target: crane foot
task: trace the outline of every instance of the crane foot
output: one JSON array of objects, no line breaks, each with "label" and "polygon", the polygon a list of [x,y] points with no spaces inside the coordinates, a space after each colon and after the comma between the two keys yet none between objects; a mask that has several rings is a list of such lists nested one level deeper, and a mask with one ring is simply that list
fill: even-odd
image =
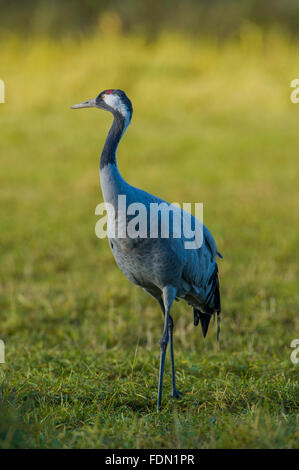
[{"label": "crane foot", "polygon": [[170,394],[171,398],[175,398],[177,399],[182,397],[182,393],[180,392],[176,389],[173,391],[172,390],[171,396]]}]

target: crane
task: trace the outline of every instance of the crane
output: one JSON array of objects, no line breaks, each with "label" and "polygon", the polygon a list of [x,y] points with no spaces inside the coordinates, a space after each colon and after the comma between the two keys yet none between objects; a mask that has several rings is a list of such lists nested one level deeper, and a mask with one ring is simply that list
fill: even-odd
[{"label": "crane", "polygon": [[[174,300],[183,299],[193,307],[194,325],[200,324],[204,338],[207,333],[211,317],[217,313],[217,339],[219,339],[221,303],[216,256],[223,257],[218,251],[215,240],[206,226],[196,224],[199,220],[189,213],[192,222],[202,229],[201,244],[192,249],[186,248],[186,233],[177,233],[177,229],[183,225],[181,221],[177,227],[174,222],[174,217],[171,219],[169,237],[163,237],[161,212],[155,222],[159,227],[153,238],[147,224],[151,220],[149,214],[153,204],[171,206],[168,202],[127,183],[118,170],[116,154],[119,142],[131,121],[133,110],[131,101],[121,89],[107,89],[100,93],[97,97],[72,106],[72,109],[89,108],[93,107],[111,112],[113,116],[113,121],[104,145],[100,160],[100,182],[105,204],[113,209],[108,216],[108,236],[110,247],[119,268],[131,282],[139,286],[158,301],[164,317],[164,326],[162,335],[159,341],[160,349],[160,361],[157,406],[158,412],[161,408],[164,368],[168,343],[170,343],[170,350],[172,381],[171,397],[177,398],[182,396],[176,387],[173,336],[174,321],[170,313]],[[132,213],[126,212],[124,217],[119,215],[120,196],[125,196],[126,209],[131,205],[141,204],[147,210],[144,221],[146,227],[144,236],[130,236],[126,230],[124,236],[115,231],[115,227],[127,230],[132,219]],[[187,212],[178,209],[184,222]]]}]

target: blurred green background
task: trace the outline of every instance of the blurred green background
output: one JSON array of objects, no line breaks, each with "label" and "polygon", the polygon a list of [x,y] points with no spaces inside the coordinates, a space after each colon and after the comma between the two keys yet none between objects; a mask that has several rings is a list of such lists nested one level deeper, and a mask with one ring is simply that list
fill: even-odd
[{"label": "blurred green background", "polygon": [[234,35],[238,36],[242,27],[242,23],[249,21],[265,29],[270,29],[274,26],[292,35],[297,35],[299,31],[298,17],[299,13],[299,5],[297,0],[187,0],[144,0],[140,1],[130,0],[74,0],[70,1],[50,0],[29,0],[25,2],[21,0],[0,0],[0,8],[2,17],[0,31],[21,31],[25,35],[33,33],[57,35],[61,36],[93,32],[97,30],[99,21],[108,13],[112,13],[117,20],[119,31],[141,34],[150,37],[157,35],[162,31],[176,31],[184,34],[200,36],[206,34],[223,38]]},{"label": "blurred green background", "polygon": [[[290,342],[298,336],[298,154],[299,150],[298,119],[299,105],[290,103],[291,81],[299,76],[298,3],[290,0],[283,2],[233,1],[135,2],[131,1],[91,2],[0,1],[0,78],[6,83],[5,103],[0,105],[0,182],[1,204],[0,337],[6,344],[6,364],[0,364],[0,447],[186,447],[298,447],[298,365],[292,364]],[[118,150],[120,172],[131,183],[171,201],[204,202],[204,221],[215,237],[224,259],[219,262],[223,309],[222,336],[218,346],[213,324],[205,341],[193,325],[191,309],[181,302],[173,308],[178,387],[185,395],[175,402],[170,399],[170,369],[168,361],[162,413],[156,414],[156,395],[162,318],[157,304],[142,291],[128,282],[116,266],[106,240],[96,239],[94,228],[98,218],[93,211],[102,198],[99,185],[98,160],[112,117],[96,110],[70,111],[70,105],[95,96],[105,88],[123,88],[134,103],[133,121]]]}]

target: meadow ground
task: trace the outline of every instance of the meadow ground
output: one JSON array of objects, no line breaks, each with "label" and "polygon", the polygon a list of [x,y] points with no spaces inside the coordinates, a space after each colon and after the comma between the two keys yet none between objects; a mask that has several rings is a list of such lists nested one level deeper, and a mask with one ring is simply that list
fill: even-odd
[{"label": "meadow ground", "polygon": [[[1,395],[0,416],[0,447],[94,447],[277,448],[298,448],[298,367],[290,361],[290,342],[299,335],[298,310],[298,161],[299,145],[298,122],[299,105],[290,104],[290,83],[299,73],[299,45],[276,33],[265,34],[247,26],[239,41],[220,44],[212,40],[200,41],[165,35],[151,43],[140,37],[96,36],[75,41],[66,39],[59,42],[45,38],[22,40],[10,35],[0,45],[1,77],[6,83],[6,104],[0,104],[1,284],[0,336],[6,344],[6,364],[0,364]],[[119,148],[119,168],[129,182],[173,202],[204,202],[204,221],[213,233],[224,258],[219,262],[223,310],[221,344],[216,343],[216,327],[212,324],[204,341],[199,327],[194,328],[191,309],[181,302],[174,307],[177,383],[184,396],[176,402],[170,399],[170,365],[167,359],[162,413],[155,412],[160,340],[163,325],[158,305],[140,289],[130,284],[116,267],[106,240],[96,239],[94,229],[97,219],[94,208],[101,200],[97,160],[112,118],[106,113],[93,110],[71,111],[68,106],[112,87],[123,88],[132,99],[135,112],[130,127]]]}]

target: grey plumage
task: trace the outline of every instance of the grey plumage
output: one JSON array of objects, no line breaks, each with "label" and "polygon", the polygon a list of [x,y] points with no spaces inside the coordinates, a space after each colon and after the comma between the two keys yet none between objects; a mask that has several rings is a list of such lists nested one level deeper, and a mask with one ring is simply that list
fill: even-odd
[{"label": "grey plumage", "polygon": [[[158,238],[150,238],[149,225],[149,216],[151,203],[166,204],[168,208],[172,207],[169,203],[147,192],[132,186],[123,179],[118,170],[116,159],[116,151],[120,140],[131,120],[133,109],[130,101],[122,90],[106,90],[98,95],[96,99],[87,101],[78,105],[74,105],[73,108],[96,107],[112,112],[114,119],[102,152],[100,166],[100,179],[104,200],[114,208],[115,212],[114,222],[117,228],[126,227],[133,220],[133,215],[125,215],[122,219],[118,214],[119,195],[126,195],[126,208],[135,203],[142,203],[146,209],[146,215],[147,229],[144,237],[133,238],[128,236],[121,238],[117,235],[109,238],[110,246],[117,264],[126,277],[133,283],[141,287],[158,301],[164,316],[164,328],[160,343],[161,352],[158,395],[158,410],[161,406],[163,376],[166,351],[169,339],[172,370],[172,396],[176,397],[180,395],[176,388],[175,379],[173,344],[173,320],[169,313],[174,300],[184,299],[187,303],[193,307],[194,325],[201,323],[203,336],[206,336],[211,316],[216,312],[218,320],[220,320],[220,294],[216,256],[221,256],[218,252],[214,238],[207,228],[203,225],[203,239],[202,246],[197,249],[186,249],[185,244],[187,237],[183,234],[177,239],[174,234],[174,224],[170,225],[170,238],[161,237],[161,226],[157,227],[158,233]],[[218,321],[217,337],[219,337],[220,325]],[[193,223],[197,221],[189,214]],[[108,226],[112,221],[108,216]],[[182,216],[187,215],[180,209]]]}]

